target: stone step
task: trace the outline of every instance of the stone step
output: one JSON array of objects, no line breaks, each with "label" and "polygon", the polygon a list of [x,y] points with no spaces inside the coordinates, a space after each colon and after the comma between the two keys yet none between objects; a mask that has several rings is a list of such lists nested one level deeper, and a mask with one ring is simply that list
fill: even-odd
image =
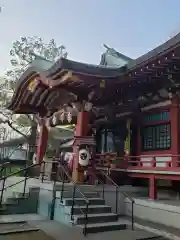
[{"label": "stone step", "polygon": [[[86,184],[82,185],[78,185],[77,183],[76,188],[77,189],[79,189],[81,191],[96,191],[96,187],[95,189],[94,185],[84,185]],[[69,190],[73,191],[74,185],[75,184],[65,184],[64,186],[64,190],[66,191],[70,191]],[[56,191],[61,191],[62,189],[62,184],[58,183],[57,183],[56,187]]]},{"label": "stone step", "polygon": [[0,213],[1,215],[5,212],[7,208],[6,205],[2,204],[0,207]]},{"label": "stone step", "polygon": [[5,235],[9,234],[22,232],[27,231],[25,232],[34,231],[38,231],[39,229],[32,227],[26,222],[24,222],[26,221],[22,222],[6,223],[1,223],[0,226],[0,235]]},{"label": "stone step", "polygon": [[28,198],[29,196],[29,192],[22,193],[24,192],[22,191],[23,192],[13,191],[12,193],[12,197],[15,198]]},{"label": "stone step", "polygon": [[[97,198],[99,196],[97,192],[82,192],[85,197],[88,198]],[[72,198],[73,196],[73,192],[71,191],[64,191],[63,194],[63,198]],[[82,194],[80,192],[76,191],[75,196],[77,198],[82,198]],[[59,192],[58,190],[56,193],[56,198],[60,198],[61,194],[60,190]]]},{"label": "stone step", "polygon": [[[127,228],[126,224],[121,223],[118,221],[114,221],[116,222],[111,222],[99,223],[95,223],[87,224],[86,231],[88,233],[94,233],[110,231],[121,230],[125,230]],[[76,225],[79,227],[83,229],[84,230],[85,225]]]},{"label": "stone step", "polygon": [[4,231],[0,231],[0,235],[8,235],[11,234],[9,235],[14,234],[25,232],[30,232],[34,231],[32,232],[36,231],[37,233],[38,229],[32,228],[30,227],[26,229],[17,229]]},{"label": "stone step", "polygon": [[[89,200],[89,205],[103,205],[105,204],[105,200],[104,200],[100,198],[91,198],[87,199]],[[82,206],[86,204],[86,202],[84,198],[75,198],[75,203],[73,204],[80,206]],[[64,199],[63,200],[63,204],[67,206],[72,206],[73,200],[72,198],[66,198]]]},{"label": "stone step", "polygon": [[9,198],[11,199],[7,199],[5,203],[2,203],[1,207],[0,205],[0,213],[4,215],[18,214],[35,213],[37,212],[37,199],[19,198]]},{"label": "stone step", "polygon": [[19,198],[15,197],[17,198],[11,197],[10,197],[6,199],[5,204],[13,205],[20,204],[20,202],[25,200],[26,199],[28,198],[24,197],[17,197]]},{"label": "stone step", "polygon": [[[39,202],[42,203],[48,202],[52,202],[53,195],[52,191],[48,191],[44,190],[46,191],[41,191],[39,195]],[[84,196],[88,199],[90,200],[92,198],[101,198],[94,192],[89,192],[83,193],[83,195],[78,192],[76,192],[75,197],[77,199],[81,199],[85,198],[82,196]],[[67,191],[68,192],[63,192],[63,195],[62,200],[65,201],[67,199],[71,200],[73,196],[73,194],[72,193]],[[58,191],[56,193],[56,199],[60,201],[59,202],[61,201],[61,193],[62,192]]]},{"label": "stone step", "polygon": [[3,220],[0,221],[0,225],[1,227],[8,224],[24,224],[27,222],[23,220],[13,220],[13,219],[15,215],[13,215],[12,219],[10,216],[10,219],[6,220],[7,216],[6,214],[5,216],[5,220],[4,220],[4,216],[1,216],[1,217]]},{"label": "stone step", "polygon": [[[63,189],[66,191],[73,191],[74,185],[74,184],[69,183],[64,185],[64,187],[61,183],[57,182],[56,183],[55,190],[57,191],[61,191]],[[79,189],[81,191],[97,191],[96,187],[93,185],[85,185],[87,184],[82,185],[76,184],[76,189]],[[46,183],[40,183],[39,185],[40,189],[53,190],[53,182],[49,183],[50,184]],[[34,187],[36,186],[31,186]]]},{"label": "stone step", "polygon": [[[111,207],[106,205],[89,205],[88,209],[88,213],[92,214],[101,213],[110,213],[111,211]],[[86,212],[86,206],[80,206],[82,207],[76,206],[74,206],[74,215],[79,215]],[[70,206],[65,206],[64,211],[66,212],[64,213],[71,214],[71,206],[69,207]]]},{"label": "stone step", "polygon": [[[102,213],[98,214],[88,214],[88,224],[93,223],[98,223],[113,222],[117,221],[118,217],[118,215],[113,213]],[[83,215],[75,215],[74,218],[74,224],[84,224],[85,222],[85,216]]]}]

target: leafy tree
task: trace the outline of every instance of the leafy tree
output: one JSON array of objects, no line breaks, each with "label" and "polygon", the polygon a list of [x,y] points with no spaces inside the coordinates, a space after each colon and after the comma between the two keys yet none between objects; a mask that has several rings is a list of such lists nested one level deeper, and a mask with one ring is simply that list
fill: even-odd
[{"label": "leafy tree", "polygon": [[9,71],[7,72],[7,76],[10,77],[12,86],[13,86],[13,83],[17,81],[22,73],[23,73],[26,67],[30,64],[31,64],[34,59],[36,54],[47,60],[51,61],[55,61],[60,57],[67,57],[67,53],[64,45],[57,46],[54,39],[51,39],[48,44],[44,43],[42,39],[42,38],[35,36],[33,37],[21,37],[21,39],[14,42],[13,41],[13,46],[11,50],[10,51],[10,55],[11,59],[10,61],[13,68]]},{"label": "leafy tree", "polygon": [[[44,59],[50,61],[55,62],[58,58],[62,57],[66,58],[67,54],[65,46],[62,45],[58,46],[53,38],[47,44],[39,37],[35,36],[33,37],[22,37],[18,40],[14,42],[11,50],[10,51],[10,61],[12,66],[11,70],[7,71],[6,75],[7,77],[2,84],[0,82],[0,103],[2,111],[0,114],[5,115],[4,108],[8,103],[10,99],[15,88],[16,84],[19,79],[21,75],[25,70],[32,62],[35,58],[38,55]],[[12,125],[15,123],[21,126],[29,126],[31,129],[29,139],[29,145],[33,146],[36,142],[36,138],[37,126],[38,120],[36,116],[32,115],[22,115],[14,121],[11,113],[7,112],[6,115],[6,120],[0,120],[0,123],[6,123],[14,130],[20,133],[18,129]],[[33,153],[28,158],[31,159]],[[24,132],[20,135],[24,136]],[[11,91],[11,94],[8,92]]]}]

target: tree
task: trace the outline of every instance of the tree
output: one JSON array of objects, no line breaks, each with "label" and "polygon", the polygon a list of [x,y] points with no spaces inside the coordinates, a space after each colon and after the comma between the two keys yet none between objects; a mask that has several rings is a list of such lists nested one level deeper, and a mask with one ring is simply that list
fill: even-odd
[{"label": "tree", "polygon": [[[49,43],[44,43],[41,37],[33,36],[35,37],[21,37],[21,39],[14,42],[11,50],[10,51],[10,57],[11,57],[10,61],[12,66],[11,70],[7,71],[6,75],[7,77],[2,85],[0,83],[0,104],[3,109],[8,103],[10,99],[10,95],[8,91],[14,91],[15,86],[21,75],[25,70],[27,66],[31,64],[37,55],[48,61],[55,62],[58,58],[62,57],[66,58],[67,54],[66,49],[64,45],[57,46],[54,39],[50,39]],[[31,129],[29,139],[29,145],[34,146],[36,143],[36,138],[37,126],[38,120],[36,116],[32,115],[22,115],[15,120],[16,124],[23,126],[30,126]],[[17,130],[18,133],[20,131],[13,126],[14,121],[12,119],[12,113],[6,113],[11,115],[11,118],[6,118],[6,120],[1,120],[0,122],[4,123],[6,122],[13,130]],[[31,162],[32,154],[35,152],[31,152],[29,159]],[[23,132],[21,136],[24,136]],[[5,88],[7,91],[4,91]]]},{"label": "tree", "polygon": [[42,38],[35,36],[33,37],[21,37],[21,39],[14,42],[13,45],[12,49],[10,51],[10,55],[11,59],[10,61],[13,68],[13,69],[7,72],[7,76],[11,78],[10,83],[15,82],[19,79],[20,75],[24,72],[25,68],[30,64],[31,64],[34,59],[36,54],[47,60],[52,62],[57,60],[57,58],[63,57],[67,58],[67,53],[64,45],[57,46],[54,39],[51,39],[48,44],[44,43],[42,39]]}]

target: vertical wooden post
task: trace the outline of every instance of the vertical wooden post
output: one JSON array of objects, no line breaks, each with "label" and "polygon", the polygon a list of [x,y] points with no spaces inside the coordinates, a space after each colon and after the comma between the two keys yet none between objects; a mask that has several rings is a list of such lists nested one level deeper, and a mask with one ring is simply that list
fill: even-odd
[{"label": "vertical wooden post", "polygon": [[37,143],[37,148],[36,159],[37,163],[41,163],[43,160],[46,150],[48,139],[48,130],[45,124],[44,123],[43,121],[42,124],[40,126],[40,130],[39,137]]},{"label": "vertical wooden post", "polygon": [[87,135],[89,128],[89,113],[87,112],[79,112],[78,114],[76,128],[75,132],[75,136],[80,137],[87,136]]},{"label": "vertical wooden post", "polygon": [[[179,123],[179,99],[176,97],[175,96],[172,100],[172,103],[170,108],[170,112],[171,128],[171,151],[172,155],[176,155],[180,153],[180,145],[179,147],[180,140],[178,127]],[[178,157],[174,156],[173,158],[172,156],[172,167],[176,167],[177,165],[177,163]]]},{"label": "vertical wooden post", "polygon": [[156,180],[154,176],[151,176],[149,179],[149,198],[152,200],[156,200],[157,198],[157,191]]},{"label": "vertical wooden post", "polygon": [[[73,168],[72,177],[73,181],[81,183],[85,182],[84,181],[84,168],[79,166],[79,154],[80,146],[79,146],[75,144],[73,147],[74,159],[73,164]],[[88,112],[79,112],[78,114],[76,127],[75,130],[75,138],[78,137],[86,137],[89,129],[89,125]]]}]

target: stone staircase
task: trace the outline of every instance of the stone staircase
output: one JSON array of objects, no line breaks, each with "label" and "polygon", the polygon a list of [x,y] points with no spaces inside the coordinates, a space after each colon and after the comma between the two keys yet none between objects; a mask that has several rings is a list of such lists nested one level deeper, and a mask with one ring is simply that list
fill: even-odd
[{"label": "stone staircase", "polygon": [[17,184],[13,188],[9,187],[4,191],[3,200],[0,207],[0,215],[20,214],[24,214],[37,213],[47,219],[50,219],[52,211],[54,211],[54,215],[53,220],[63,223],[70,226],[77,227],[83,231],[84,231],[86,218],[85,214],[86,210],[86,200],[90,201],[89,202],[87,218],[86,233],[94,233],[108,231],[121,230],[126,229],[127,225],[120,221],[117,214],[113,212],[111,206],[107,205],[105,201],[98,191],[95,186],[89,185],[78,185],[75,192],[74,205],[74,210],[72,218],[71,215],[73,200],[73,188],[74,184],[66,183],[64,185],[64,189],[62,194],[62,183],[56,183],[54,205],[53,204],[53,182],[49,181],[45,181],[45,183],[41,183],[41,181],[37,179],[28,179],[25,193],[23,194],[24,185],[23,181],[23,177],[15,177],[8,180],[7,185],[11,184],[17,180]]},{"label": "stone staircase", "polygon": [[[105,201],[99,194],[94,186],[88,185],[79,185],[78,187],[79,191],[76,191],[75,195],[74,204],[73,216],[71,216],[72,207],[73,201],[73,185],[69,184],[66,184],[63,194],[62,201],[61,200],[61,190],[60,192],[61,185],[58,186],[56,190],[56,195],[54,209],[55,209],[54,214],[54,220],[69,225],[76,226],[80,228],[84,231],[86,219],[86,214],[85,216],[86,208],[86,199],[89,201],[86,230],[87,233],[94,233],[107,231],[122,230],[126,229],[127,225],[120,221],[117,214],[112,212],[111,206],[106,205]],[[52,196],[50,196],[49,190],[41,189],[39,196],[39,202],[38,213],[43,216],[49,218],[51,213],[51,204]],[[82,192],[85,197],[86,198],[82,197]]]},{"label": "stone staircase", "polygon": [[[33,189],[34,188],[29,188],[29,192],[27,192],[24,194],[21,192],[16,192],[16,190],[13,190],[9,196],[4,198],[1,204],[0,209],[0,215],[20,214],[36,213],[37,212],[38,202],[38,192]],[[11,191],[10,188],[9,191]]]},{"label": "stone staircase", "polygon": [[[110,204],[107,200],[102,197],[99,187],[88,185],[78,185],[79,192],[76,188],[75,197],[75,201],[73,217],[71,219],[71,212],[73,201],[73,184],[65,184],[62,200],[61,202],[62,183],[56,183],[54,207],[52,203],[53,197],[53,182],[47,181],[43,183],[38,179],[32,179],[28,179],[26,191],[23,196],[23,183],[21,186],[17,183],[16,187],[12,188],[8,188],[3,200],[3,202],[0,208],[0,228],[4,234],[5,238],[14,240],[16,235],[17,239],[25,238],[29,239],[30,235],[35,237],[42,234],[35,230],[29,231],[32,229],[24,229],[23,232],[19,232],[19,228],[21,227],[23,220],[27,221],[25,216],[31,217],[30,221],[32,221],[32,215],[36,215],[35,222],[37,222],[36,218],[41,219],[42,223],[48,221],[48,227],[50,222],[54,225],[55,224],[60,227],[59,234],[62,233],[65,226],[72,232],[79,232],[79,236],[83,236],[86,218],[84,213],[86,210],[86,201],[82,194],[89,200],[89,205],[87,219],[86,234],[91,233],[98,233],[94,236],[99,236],[104,233],[108,235],[111,231],[113,235],[122,235],[126,237],[127,233],[132,232],[131,236],[137,232],[136,223],[134,232],[130,228],[131,220],[128,220],[123,217],[119,217],[114,208],[110,207],[114,204]],[[50,221],[51,211],[54,208],[54,214],[53,221]],[[16,178],[10,179],[8,184],[16,181]],[[114,196],[111,191],[109,197],[115,200]],[[6,224],[1,224],[4,217],[6,220]],[[15,224],[20,217],[20,224]],[[7,226],[7,221],[13,224]],[[17,178],[17,182],[23,179]],[[109,191],[109,185],[105,190]],[[11,238],[9,238],[11,234]]]},{"label": "stone staircase", "polygon": [[[3,200],[0,207],[0,215],[15,214],[20,214],[37,213],[48,219],[54,220],[70,226],[77,227],[84,232],[86,229],[86,233],[94,233],[107,231],[122,230],[127,228],[126,224],[121,220],[115,212],[113,212],[112,207],[106,203],[105,199],[101,196],[96,186],[90,185],[76,185],[75,195],[73,204],[73,195],[74,183],[65,183],[63,191],[62,190],[62,183],[56,181],[55,188],[53,188],[53,181],[46,181],[42,184],[40,179],[27,178],[29,179],[25,182],[25,177],[14,177],[6,178],[5,190],[3,192]],[[3,184],[3,180],[1,181],[0,194]],[[88,210],[86,205],[87,199],[89,203]],[[74,206],[72,215],[72,204]],[[11,187],[12,184],[16,186]],[[87,217],[86,213],[87,210]]]}]

